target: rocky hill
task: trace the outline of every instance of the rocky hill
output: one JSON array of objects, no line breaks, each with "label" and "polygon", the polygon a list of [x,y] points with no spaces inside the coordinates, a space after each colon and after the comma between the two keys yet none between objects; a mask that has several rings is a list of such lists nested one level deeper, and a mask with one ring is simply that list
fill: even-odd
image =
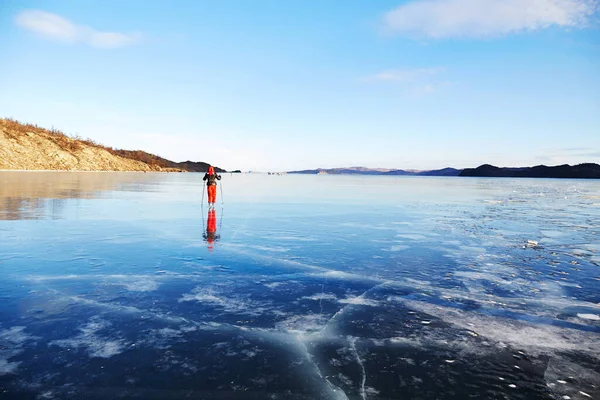
[{"label": "rocky hill", "polygon": [[510,168],[501,168],[487,164],[482,165],[476,168],[464,169],[460,175],[461,176],[492,177],[522,177],[545,178],[577,178],[600,179],[600,165],[593,163],[586,163],[572,166],[567,164],[556,166],[550,166],[540,165],[532,167]]},{"label": "rocky hill", "polygon": [[[24,124],[12,119],[0,119],[0,170],[73,170],[84,171],[158,171],[173,172],[194,171],[205,172],[209,164],[189,162],[177,163],[143,151],[118,150],[100,144],[90,139],[83,139],[76,137],[71,137],[55,129],[49,130],[30,124]],[[225,172],[222,168],[214,167],[218,172]]]},{"label": "rocky hill", "polygon": [[[157,166],[168,169],[175,169],[190,172],[203,172],[207,171],[210,164],[205,162],[191,162],[193,161],[176,162],[160,157],[156,155],[139,150],[134,151],[128,150],[113,150],[114,154],[127,158],[141,161],[153,166]],[[221,168],[214,166],[215,172],[228,172]]]}]

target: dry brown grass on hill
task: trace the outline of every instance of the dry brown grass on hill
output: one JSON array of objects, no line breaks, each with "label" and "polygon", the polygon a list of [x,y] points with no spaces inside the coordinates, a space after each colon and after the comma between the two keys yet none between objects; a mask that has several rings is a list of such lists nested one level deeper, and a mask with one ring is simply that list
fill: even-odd
[{"label": "dry brown grass on hill", "polygon": [[117,150],[112,147],[104,145],[90,138],[84,139],[78,136],[70,136],[59,130],[53,128],[49,129],[44,128],[37,125],[27,123],[23,123],[11,118],[0,119],[6,128],[5,133],[8,136],[18,140],[20,135],[14,133],[25,134],[29,132],[46,134],[52,141],[62,148],[70,151],[74,151],[82,149],[84,145],[103,149],[114,155],[143,162],[152,165],[167,167],[164,163],[158,162],[159,157],[140,150],[135,150],[131,151],[125,150]]},{"label": "dry brown grass on hill", "polygon": [[96,170],[103,171],[107,170],[120,171],[181,171],[181,169],[155,162],[147,162],[153,160],[147,153],[140,151],[127,151],[117,150],[99,143],[91,139],[83,139],[77,136],[72,137],[57,129],[47,129],[33,124],[23,123],[11,118],[0,118],[0,169],[17,169],[38,170],[42,169],[57,170],[84,170],[91,171]]},{"label": "dry brown grass on hill", "polygon": [[[70,136],[57,129],[47,129],[33,124],[23,123],[11,118],[0,118],[0,169],[29,169],[38,170],[42,169],[59,170],[93,170],[102,171],[106,170],[135,171],[176,171],[205,172],[210,164],[203,162],[193,162],[189,161],[178,163],[141,150],[123,150],[103,145],[90,138],[84,139],[78,136]],[[216,172],[226,172],[225,170],[215,166]]]},{"label": "dry brown grass on hill", "polygon": [[0,123],[6,127],[5,134],[8,136],[18,140],[20,135],[15,133],[24,134],[30,132],[38,134],[41,133],[48,135],[48,137],[60,147],[67,150],[74,151],[82,149],[84,144],[93,147],[101,148],[115,155],[119,155],[117,151],[111,147],[103,145],[90,138],[84,139],[78,136],[70,136],[57,129],[46,129],[35,124],[23,123],[11,118],[0,118]]},{"label": "dry brown grass on hill", "polygon": [[62,132],[53,128],[49,130],[29,123],[22,123],[12,118],[0,119],[0,120],[5,128],[4,134],[18,141],[21,135],[25,135],[29,132],[36,133],[44,133],[55,143],[62,148],[74,151],[81,149],[81,144],[76,140],[71,138]]}]

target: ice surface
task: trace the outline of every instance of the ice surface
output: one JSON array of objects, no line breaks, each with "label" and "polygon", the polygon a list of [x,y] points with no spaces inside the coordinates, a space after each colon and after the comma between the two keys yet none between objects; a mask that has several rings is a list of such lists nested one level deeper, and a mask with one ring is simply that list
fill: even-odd
[{"label": "ice surface", "polygon": [[0,173],[0,301],[0,387],[14,397],[47,398],[121,397],[132,398],[169,397],[307,399],[449,398],[600,398],[600,277],[599,182],[590,181],[388,177],[224,175],[222,183],[228,204],[216,209],[218,241],[207,243],[207,209],[200,204],[204,187],[197,174],[102,174],[45,174],[43,181],[26,173]]},{"label": "ice surface", "polygon": [[26,332],[24,326],[14,326],[10,328],[2,330],[0,324],[0,376],[15,373],[21,362],[17,361],[9,361],[13,358],[21,354],[24,350],[26,344],[33,341],[38,338],[33,337]]},{"label": "ice surface", "polygon": [[98,332],[105,330],[110,327],[111,323],[98,318],[94,318],[77,329],[81,332],[72,338],[52,341],[48,344],[67,348],[84,348],[91,357],[95,357],[108,358],[121,353],[126,346],[121,339],[115,339],[113,335],[105,334],[103,335]]},{"label": "ice surface", "polygon": [[598,321],[600,321],[600,315],[596,314],[586,314],[578,313],[577,315],[579,318],[591,320]]}]

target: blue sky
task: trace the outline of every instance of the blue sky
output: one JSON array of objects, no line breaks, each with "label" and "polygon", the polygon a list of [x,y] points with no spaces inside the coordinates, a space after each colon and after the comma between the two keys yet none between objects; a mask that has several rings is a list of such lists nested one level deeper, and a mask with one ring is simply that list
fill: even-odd
[{"label": "blue sky", "polygon": [[475,166],[487,162],[500,166],[600,162],[600,0],[436,0],[388,1],[329,0],[117,1],[27,1],[5,0],[0,8],[0,115],[90,138],[114,147],[146,150],[174,160],[207,161],[228,169],[278,171],[305,168],[355,166],[422,169]]}]

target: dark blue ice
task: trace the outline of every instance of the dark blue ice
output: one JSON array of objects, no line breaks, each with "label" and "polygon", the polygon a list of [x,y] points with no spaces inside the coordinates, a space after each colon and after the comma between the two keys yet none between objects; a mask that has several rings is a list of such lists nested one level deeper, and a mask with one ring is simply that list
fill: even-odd
[{"label": "dark blue ice", "polygon": [[[530,399],[600,399],[600,182],[581,180],[261,175],[257,174],[224,174],[214,215],[201,204],[203,186],[200,174],[0,172],[0,399],[180,399]],[[216,222],[216,232],[206,232],[210,217]]]}]

